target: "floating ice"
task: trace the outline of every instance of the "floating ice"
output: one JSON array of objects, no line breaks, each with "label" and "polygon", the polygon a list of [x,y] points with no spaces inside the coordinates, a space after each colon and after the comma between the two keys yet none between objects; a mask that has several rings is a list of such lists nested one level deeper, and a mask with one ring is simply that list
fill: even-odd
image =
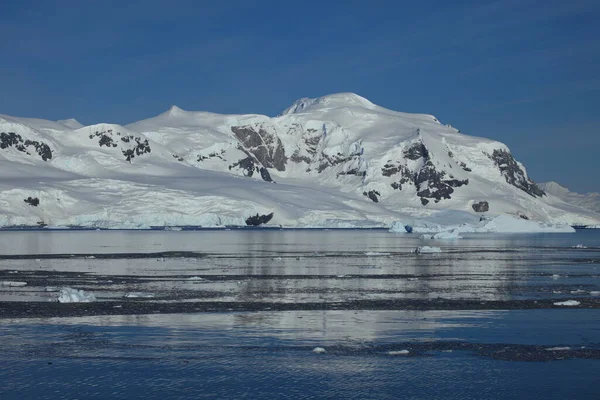
[{"label": "floating ice", "polygon": [[432,236],[432,239],[441,240],[446,240],[461,239],[460,233],[458,229],[451,230],[453,231],[440,232]]},{"label": "floating ice", "polygon": [[545,349],[547,351],[567,351],[571,349],[570,347],[554,347]]},{"label": "floating ice", "polygon": [[555,301],[554,305],[561,306],[577,306],[581,304],[579,301],[573,300],[566,300],[568,301],[556,302]]},{"label": "floating ice", "polygon": [[587,246],[585,246],[582,244],[578,244],[574,246],[572,246],[572,248],[579,249],[587,249]]},{"label": "floating ice", "polygon": [[94,295],[90,293],[84,292],[85,291],[66,287],[61,289],[58,298],[58,302],[63,303],[93,302],[97,300]]},{"label": "floating ice", "polygon": [[560,278],[560,275],[558,274],[554,274],[553,273],[552,278],[555,280]]},{"label": "floating ice", "polygon": [[419,254],[430,253],[440,253],[442,252],[441,248],[437,247],[425,246],[419,246],[415,251],[415,253]]},{"label": "floating ice", "polygon": [[22,287],[27,285],[27,283],[26,282],[14,281],[0,281],[0,286],[13,287]]},{"label": "floating ice", "polygon": [[590,291],[590,295],[595,296],[600,296],[600,291]]},{"label": "floating ice", "polygon": [[326,350],[324,348],[320,347],[315,347],[312,351],[313,353],[320,354],[326,353]]},{"label": "floating ice", "polygon": [[396,233],[405,233],[409,230],[405,227],[404,223],[403,225],[400,221],[393,221],[389,229],[389,232]]},{"label": "floating ice", "polygon": [[389,256],[390,254],[391,253],[379,252],[365,252],[365,255],[368,256]]},{"label": "floating ice", "polygon": [[192,277],[187,278],[187,280],[194,281],[202,281],[206,279],[201,277],[196,276],[192,276]]},{"label": "floating ice", "polygon": [[394,356],[397,355],[408,355],[410,353],[409,350],[400,350],[398,351],[388,351],[387,354],[390,355]]},{"label": "floating ice", "polygon": [[128,293],[123,297],[130,298],[153,298],[155,294],[151,293],[139,292],[130,292],[132,293]]}]

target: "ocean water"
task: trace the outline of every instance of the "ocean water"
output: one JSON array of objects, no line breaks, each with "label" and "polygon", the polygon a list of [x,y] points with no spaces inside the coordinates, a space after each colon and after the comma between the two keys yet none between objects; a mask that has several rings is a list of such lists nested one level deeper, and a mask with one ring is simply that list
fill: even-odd
[{"label": "ocean water", "polygon": [[[234,230],[230,231],[38,231],[0,232],[0,282],[25,282],[25,287],[0,286],[0,399],[213,398],[289,399],[304,398],[379,399],[492,399],[497,398],[600,399],[597,381],[600,370],[600,231],[590,230],[569,234],[527,235],[465,235],[464,239],[449,241],[421,240],[417,235],[393,234],[380,230]],[[75,288],[96,295],[95,303],[60,304],[56,301],[61,287]],[[416,255],[412,252],[421,245],[440,246],[441,254]],[[581,303],[573,307],[554,305],[567,299]]]}]

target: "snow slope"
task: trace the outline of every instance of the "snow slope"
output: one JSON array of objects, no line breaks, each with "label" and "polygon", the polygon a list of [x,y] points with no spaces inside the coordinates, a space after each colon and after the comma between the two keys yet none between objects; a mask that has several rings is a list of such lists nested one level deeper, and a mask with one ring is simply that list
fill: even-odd
[{"label": "snow slope", "polygon": [[263,115],[223,115],[206,112],[189,112],[174,106],[163,114],[125,126],[106,124],[83,126],[74,120],[54,121],[0,116],[0,226],[33,225],[133,228],[191,225],[211,226],[244,225],[250,216],[274,214],[268,224],[295,227],[387,227],[395,220],[414,226],[424,219],[446,225],[476,222],[482,214],[491,217],[505,214],[552,224],[598,225],[600,217],[595,213],[548,195],[528,178],[525,168],[514,159],[505,145],[496,141],[464,135],[430,115],[401,113],[382,108],[355,94],[341,93],[314,99],[300,99],[274,119]]},{"label": "snow slope", "polygon": [[592,211],[600,214],[600,193],[588,193],[582,194],[570,191],[565,187],[555,182],[547,182],[539,185],[548,194],[554,196],[567,203],[572,204]]}]

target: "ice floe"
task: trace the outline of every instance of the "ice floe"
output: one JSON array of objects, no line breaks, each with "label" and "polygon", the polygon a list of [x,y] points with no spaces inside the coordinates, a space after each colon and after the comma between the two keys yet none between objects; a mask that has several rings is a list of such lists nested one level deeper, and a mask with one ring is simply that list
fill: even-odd
[{"label": "ice floe", "polygon": [[398,351],[388,351],[387,354],[390,355],[394,356],[399,355],[407,355],[411,352],[408,350],[400,350]]},{"label": "ice floe", "polygon": [[579,301],[573,300],[566,300],[568,301],[557,302],[553,303],[554,305],[559,306],[577,306],[581,304]]},{"label": "ice floe", "polygon": [[27,283],[26,282],[16,281],[0,281],[0,286],[11,287],[22,287],[27,285]]},{"label": "ice floe", "polygon": [[92,302],[96,301],[96,297],[91,293],[86,292],[82,290],[73,289],[73,288],[66,287],[61,289],[58,298],[58,302],[63,303],[71,303],[88,302]]},{"label": "ice floe", "polygon": [[441,248],[437,247],[427,246],[419,246],[415,251],[415,253],[419,254],[432,253],[440,253],[442,252]]}]

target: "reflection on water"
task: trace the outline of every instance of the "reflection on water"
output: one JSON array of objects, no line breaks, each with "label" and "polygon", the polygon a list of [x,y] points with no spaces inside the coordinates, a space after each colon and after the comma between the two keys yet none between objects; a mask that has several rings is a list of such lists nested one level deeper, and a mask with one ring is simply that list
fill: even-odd
[{"label": "reflection on water", "polygon": [[[1,399],[44,398],[315,398],[522,398],[525,393],[548,399],[600,398],[596,382],[600,360],[600,309],[541,309],[502,311],[466,311],[339,310],[269,311],[267,304],[290,303],[348,304],[353,300],[410,299],[427,303],[431,299],[477,300],[595,298],[600,291],[600,233],[590,231],[567,235],[496,236],[474,235],[459,241],[426,242],[413,235],[396,235],[381,231],[322,231],[58,232],[0,232],[0,281],[26,281],[26,287],[0,286],[0,301],[55,302],[58,287],[67,286],[92,292],[111,307],[129,302],[203,302],[266,303],[260,312],[215,313],[0,319]],[[166,251],[192,251],[205,253],[200,257],[162,256],[143,258],[102,258],[101,254],[161,252]],[[444,254],[417,255],[410,252],[423,243],[442,246]],[[10,254],[74,254],[75,257],[18,259]],[[123,298],[130,292],[153,293],[154,298]],[[314,347],[325,347],[325,354],[312,353]],[[572,249],[579,243],[588,249]]]},{"label": "reflection on water", "polygon": [[[95,398],[139,396],[154,398],[240,397],[263,398],[397,398],[400,392],[415,398],[482,398],[504,398],[520,395],[533,388],[544,398],[557,399],[575,391],[578,398],[593,398],[600,393],[593,383],[597,375],[600,351],[596,351],[594,359],[582,359],[576,355],[590,348],[600,349],[598,338],[600,310],[535,310],[531,311],[493,312],[429,311],[425,312],[381,311],[272,312],[181,315],[114,316],[6,321],[0,328],[3,341],[0,356],[8,367],[0,370],[2,398]],[[558,346],[569,347],[560,357],[575,358],[568,361],[527,363],[508,361],[526,351],[531,358],[556,356],[546,349]],[[408,350],[407,356],[391,356],[390,351]],[[317,345],[327,351],[318,355],[311,351]],[[518,383],[520,376],[527,376],[527,385]],[[583,319],[589,322],[585,326],[577,323]]]}]

